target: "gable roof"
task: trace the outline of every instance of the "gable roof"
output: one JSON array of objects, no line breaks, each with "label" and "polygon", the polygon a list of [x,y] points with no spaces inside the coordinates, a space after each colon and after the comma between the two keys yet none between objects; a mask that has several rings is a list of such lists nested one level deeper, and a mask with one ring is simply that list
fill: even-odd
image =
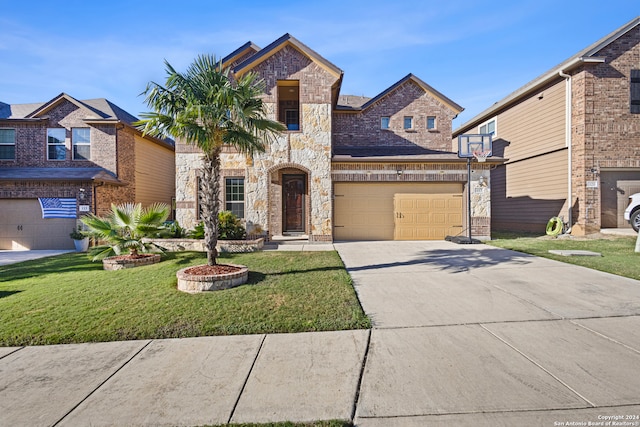
[{"label": "gable roof", "polygon": [[[104,98],[99,98],[80,101],[65,93],[61,93],[47,102],[42,103],[20,104],[10,104],[0,103],[0,119],[31,121],[32,120],[45,120],[48,118],[47,113],[57,106],[64,102],[69,102],[84,110],[87,114],[83,119],[84,123],[93,124],[120,123],[130,128],[139,134],[143,134],[133,124],[139,119],[136,117]],[[174,150],[174,144],[172,140],[168,139],[161,139],[148,135],[144,136],[152,141],[169,149]]]},{"label": "gable roof", "polygon": [[232,52],[221,60],[223,64],[232,64],[242,57],[249,54],[254,54],[262,50],[256,45],[253,42],[249,41]]},{"label": "gable roof", "polygon": [[520,88],[463,124],[453,132],[452,136],[454,137],[474,126],[489,119],[502,109],[536,92],[542,87],[559,78],[565,78],[561,75],[585,64],[602,63],[606,61],[606,58],[596,56],[597,53],[635,28],[640,24],[640,16],[639,16],[587,47],[577,53],[553,68]]},{"label": "gable roof", "polygon": [[235,74],[242,75],[266,60],[287,46],[291,46],[306,56],[312,61],[333,75],[338,79],[342,79],[343,71],[295,38],[287,33],[264,48],[234,67],[233,71]]},{"label": "gable roof", "polygon": [[85,119],[92,120],[114,120],[121,121],[130,125],[139,119],[137,118],[104,98],[99,98],[81,101],[76,99],[65,93],[62,93],[45,103],[39,104],[24,104],[24,111],[28,108],[35,107],[29,112],[24,115],[24,118],[38,118],[44,116],[48,112],[63,102],[67,101],[75,105],[79,108],[86,110],[88,114]]},{"label": "gable roof", "polygon": [[[336,108],[341,111],[360,111],[365,110],[387,96],[399,87],[410,81],[416,84],[423,90],[441,102],[454,112],[458,114],[465,109],[435,89],[413,74],[411,73],[394,84],[373,98],[369,99],[360,106],[350,105],[338,105]],[[353,102],[353,98],[343,98],[344,101]]]}]

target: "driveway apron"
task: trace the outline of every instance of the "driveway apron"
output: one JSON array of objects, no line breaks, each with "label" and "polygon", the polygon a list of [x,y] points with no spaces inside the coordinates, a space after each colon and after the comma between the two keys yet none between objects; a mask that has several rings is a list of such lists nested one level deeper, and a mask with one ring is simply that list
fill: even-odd
[{"label": "driveway apron", "polygon": [[448,242],[343,242],[335,244],[352,278],[359,298],[374,327],[363,374],[355,421],[357,426],[470,425],[564,425],[568,422],[595,423],[612,414],[628,416],[633,424],[640,413],[640,349],[640,282],[600,272],[485,245],[458,245]]}]

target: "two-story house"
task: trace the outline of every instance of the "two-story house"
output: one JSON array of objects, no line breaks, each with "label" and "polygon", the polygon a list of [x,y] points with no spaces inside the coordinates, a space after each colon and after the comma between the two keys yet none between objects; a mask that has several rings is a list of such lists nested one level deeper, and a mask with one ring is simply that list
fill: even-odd
[{"label": "two-story house", "polygon": [[492,186],[492,227],[497,230],[544,231],[550,217],[561,216],[576,236],[597,232],[602,228],[630,227],[623,217],[629,195],[640,191],[640,18],[636,18],[574,55],[493,105],[455,130],[452,137],[465,133],[493,133],[493,153],[508,160],[491,172]]},{"label": "two-story house", "polygon": [[47,102],[34,104],[0,104],[0,249],[72,249],[74,245],[68,234],[76,227],[78,216],[88,213],[107,214],[112,203],[139,202],[145,206],[157,202],[172,203],[175,185],[174,147],[172,143],[143,135],[132,126],[136,118],[105,99],[77,100],[63,93]]},{"label": "two-story house", "polygon": [[[339,95],[344,72],[288,33],[262,49],[249,42],[223,59],[223,63],[236,77],[248,72],[254,72],[267,83],[263,97],[269,118],[283,122],[289,129],[269,145],[266,151],[249,158],[227,149],[222,156],[222,206],[244,218],[249,235],[263,235],[271,239],[288,235],[299,236],[312,242],[343,240],[443,239],[446,235],[465,234],[467,178],[466,161],[457,157],[450,147],[452,119],[463,110],[460,106],[411,73],[373,98]],[[184,227],[192,227],[199,221],[198,184],[201,155],[195,147],[176,141],[176,218]],[[475,165],[472,174],[472,226],[475,237],[488,238],[490,220],[488,179],[491,162]]]}]

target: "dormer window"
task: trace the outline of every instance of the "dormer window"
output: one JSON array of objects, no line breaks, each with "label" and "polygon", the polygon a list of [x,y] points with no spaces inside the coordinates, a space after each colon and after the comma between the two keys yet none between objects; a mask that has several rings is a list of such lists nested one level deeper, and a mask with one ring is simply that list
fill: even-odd
[{"label": "dormer window", "polygon": [[286,126],[288,131],[300,131],[300,101],[299,80],[280,80],[278,83],[278,120]]}]

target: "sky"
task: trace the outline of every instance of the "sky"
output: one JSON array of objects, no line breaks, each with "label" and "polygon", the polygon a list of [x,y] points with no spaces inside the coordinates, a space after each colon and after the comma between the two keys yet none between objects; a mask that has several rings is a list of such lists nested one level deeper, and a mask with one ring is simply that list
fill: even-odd
[{"label": "sky", "polygon": [[164,83],[166,76],[164,60],[178,70],[184,71],[197,55],[205,53],[223,57],[249,40],[263,48],[287,32],[345,72],[340,94],[374,97],[411,72],[465,109],[453,122],[454,129],[530,81],[640,15],[640,2],[636,0],[492,0],[405,0],[387,1],[373,0],[239,1],[197,0],[109,1],[101,2],[46,0],[24,1],[0,0],[0,101],[10,104],[45,102],[64,92],[77,99],[106,98],[135,116],[148,110],[141,95],[149,81]]}]

